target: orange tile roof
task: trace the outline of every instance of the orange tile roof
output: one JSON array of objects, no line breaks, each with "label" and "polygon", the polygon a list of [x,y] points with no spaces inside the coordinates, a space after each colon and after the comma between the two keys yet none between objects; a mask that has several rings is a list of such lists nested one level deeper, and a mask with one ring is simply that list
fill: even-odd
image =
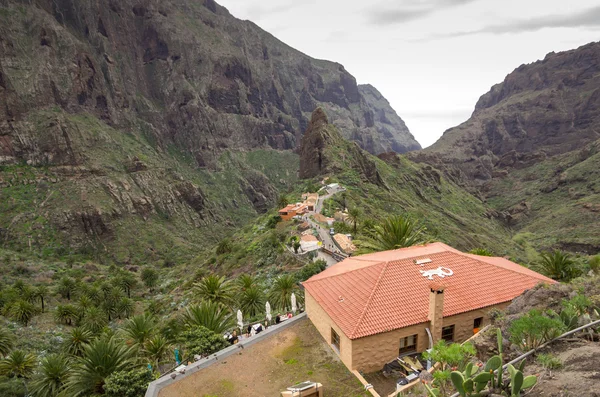
[{"label": "orange tile roof", "polygon": [[[428,321],[429,296],[431,283],[444,285],[444,313],[445,317],[509,301],[541,282],[551,283],[555,281],[503,258],[485,257],[463,253],[442,243],[430,244],[352,257],[334,265],[303,283],[306,290],[351,340]],[[433,281],[419,272],[435,269],[439,267],[451,269],[454,274],[443,278],[433,275]],[[414,262],[420,259],[431,259],[430,263],[418,265]]]}]

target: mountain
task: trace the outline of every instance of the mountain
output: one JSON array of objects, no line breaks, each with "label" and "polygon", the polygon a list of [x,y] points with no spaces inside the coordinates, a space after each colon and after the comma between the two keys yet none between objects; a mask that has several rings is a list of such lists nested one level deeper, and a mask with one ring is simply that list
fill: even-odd
[{"label": "mountain", "polygon": [[[345,140],[336,126],[329,121],[325,111],[318,109],[313,113],[309,126],[301,141],[299,178],[316,182],[324,178],[341,183],[347,189],[342,205],[338,201],[337,206],[360,209],[360,224],[382,220],[392,215],[405,214],[426,225],[430,238],[446,242],[462,250],[469,250],[479,247],[487,247],[496,253],[526,259],[512,241],[509,229],[500,221],[489,216],[490,209],[478,198],[430,165],[412,162],[403,155],[387,153],[374,156],[359,147],[357,143]],[[340,225],[336,223],[336,228],[341,229]]]},{"label": "mountain", "polygon": [[73,254],[109,256],[123,262],[150,260],[166,255],[192,253],[273,206],[279,191],[289,189],[297,179],[298,157],[294,152],[313,112],[318,105],[328,109],[333,123],[342,127],[345,138],[353,139],[373,153],[393,150],[401,152],[420,148],[405,125],[375,88],[357,85],[355,78],[338,63],[314,59],[294,50],[249,21],[240,21],[212,0],[99,0],[0,0],[0,233],[2,245],[60,256]]},{"label": "mountain", "polygon": [[409,157],[414,160],[426,162],[442,169],[473,191],[477,191],[495,210],[490,215],[501,219],[514,230],[522,234],[536,246],[543,249],[557,248],[590,254],[600,251],[600,224],[597,219],[600,208],[600,173],[598,169],[600,142],[600,43],[591,43],[574,50],[548,54],[543,60],[519,67],[479,99],[471,118],[464,123],[446,131],[434,145]]}]

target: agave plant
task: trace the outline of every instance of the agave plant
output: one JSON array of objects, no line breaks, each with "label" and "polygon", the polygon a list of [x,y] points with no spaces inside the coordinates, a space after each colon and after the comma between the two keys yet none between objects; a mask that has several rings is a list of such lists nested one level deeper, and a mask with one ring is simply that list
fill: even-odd
[{"label": "agave plant", "polygon": [[89,344],[93,338],[93,334],[89,331],[83,328],[79,327],[73,329],[63,343],[63,348],[66,353],[75,356],[82,356],[85,345]]},{"label": "agave plant", "polygon": [[93,341],[84,347],[83,356],[77,359],[73,365],[65,385],[63,395],[74,397],[86,396],[96,394],[104,394],[104,386],[106,378],[115,372],[130,369],[135,364],[133,350],[114,337],[104,336]]},{"label": "agave plant", "polygon": [[70,361],[66,356],[58,354],[49,354],[41,360],[41,366],[38,375],[33,378],[30,384],[30,389],[34,397],[56,397],[62,389],[67,379],[69,373]]},{"label": "agave plant", "polygon": [[20,350],[13,350],[10,354],[0,361],[0,374],[8,377],[29,378],[33,373],[37,360],[33,354],[27,353],[27,354]]},{"label": "agave plant", "polygon": [[363,240],[359,240],[355,243],[359,246],[361,252],[371,252],[391,250],[401,248],[408,247],[425,243],[427,239],[425,235],[426,229],[422,224],[403,216],[395,216],[387,219],[381,224],[373,227],[372,229],[367,229],[367,235]]},{"label": "agave plant", "polygon": [[188,307],[183,319],[184,323],[189,327],[203,326],[212,331],[219,334],[234,326],[234,319],[221,305],[211,302],[202,302],[201,304]]}]

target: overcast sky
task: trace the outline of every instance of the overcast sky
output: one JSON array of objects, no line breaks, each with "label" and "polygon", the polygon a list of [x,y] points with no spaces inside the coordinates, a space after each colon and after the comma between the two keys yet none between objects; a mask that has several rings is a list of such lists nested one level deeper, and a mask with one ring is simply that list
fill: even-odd
[{"label": "overcast sky", "polygon": [[289,45],[313,57],[339,62],[362,83],[370,83],[383,93],[423,147],[431,145],[447,129],[468,119],[478,98],[520,65],[542,59],[549,52],[571,49],[600,38],[600,5],[598,0],[373,0],[217,0],[236,17],[251,20]]}]

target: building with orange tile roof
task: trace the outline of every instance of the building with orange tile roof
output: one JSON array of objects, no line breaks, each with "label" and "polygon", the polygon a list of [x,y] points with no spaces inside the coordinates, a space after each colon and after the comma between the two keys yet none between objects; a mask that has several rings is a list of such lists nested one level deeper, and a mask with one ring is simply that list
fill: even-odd
[{"label": "building with orange tile roof", "polygon": [[310,319],[321,334],[332,346],[349,369],[370,372],[381,369],[384,364],[403,354],[421,352],[440,339],[459,342],[466,340],[489,320],[488,311],[493,308],[504,308],[516,297],[539,283],[554,283],[555,281],[506,259],[466,254],[442,243],[432,243],[424,245],[347,258],[304,282],[306,311]]},{"label": "building with orange tile roof", "polygon": [[285,221],[291,220],[295,216],[300,216],[308,213],[308,208],[306,204],[302,203],[297,203],[295,204],[290,204],[283,208],[278,211],[279,216]]}]

